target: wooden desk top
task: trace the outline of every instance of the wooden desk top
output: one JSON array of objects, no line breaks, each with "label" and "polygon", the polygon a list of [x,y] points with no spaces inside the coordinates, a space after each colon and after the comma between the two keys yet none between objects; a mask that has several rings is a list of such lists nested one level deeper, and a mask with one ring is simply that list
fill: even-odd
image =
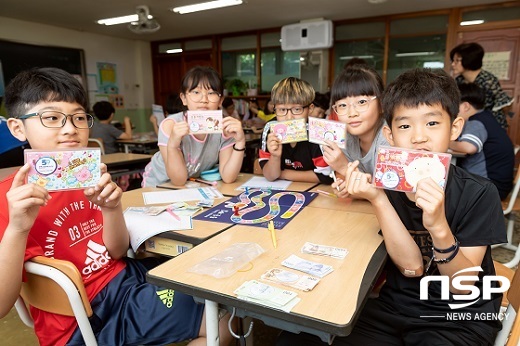
[{"label": "wooden desk top", "polygon": [[22,166],[15,166],[13,167],[1,168],[0,171],[0,181],[3,180],[20,168]]},{"label": "wooden desk top", "polygon": [[[257,317],[265,316],[282,320],[291,323],[303,325],[336,335],[348,335],[352,327],[351,323],[364,302],[384,263],[385,255],[379,256],[384,250],[377,220],[374,215],[316,208],[305,208],[290,223],[281,230],[277,230],[278,248],[274,249],[269,232],[264,228],[236,225],[185,253],[151,270],[148,274],[148,282],[190,293],[194,296],[241,309]],[[232,292],[244,282],[253,279],[259,280],[264,272],[275,267],[281,267],[281,262],[291,254],[295,254],[303,258],[333,266],[334,271],[321,279],[320,283],[310,292],[295,291],[302,300],[289,313],[238,300]],[[187,272],[189,268],[219,253],[228,246],[241,242],[257,242],[266,252],[253,260],[251,269],[238,272],[227,278],[217,279],[210,276]],[[317,256],[301,253],[300,249],[306,241],[346,248],[350,253],[342,260],[324,256]]]},{"label": "wooden desk top", "polygon": [[150,161],[153,155],[143,154],[126,153],[118,152],[119,153],[106,154],[101,156],[101,161],[107,165],[116,164],[123,164],[131,162]]},{"label": "wooden desk top", "polygon": [[[191,243],[198,244],[211,237],[215,234],[232,226],[233,225],[227,223],[211,222],[199,220],[193,220],[193,230],[174,231],[158,234],[157,236],[190,242]],[[123,193],[122,202],[123,211],[124,210],[129,207],[140,207],[145,206],[143,198],[143,192],[165,191],[164,189],[149,187],[127,191]],[[227,200],[229,198],[215,199],[215,205]]]},{"label": "wooden desk top", "polygon": [[[237,178],[235,182],[228,184],[218,181],[216,186],[221,193],[226,196],[237,196],[243,192],[236,189],[250,179],[256,175],[249,173],[240,173]],[[296,182],[292,182],[287,189],[288,190],[301,192],[306,191],[317,185],[314,183]],[[186,186],[179,186],[173,185],[170,181],[162,184],[157,185],[158,188],[177,189],[186,188]],[[208,185],[201,184],[202,187],[206,187]]]},{"label": "wooden desk top", "polygon": [[[323,195],[319,194],[314,200],[309,203],[308,207],[311,207],[343,211],[365,213],[374,214],[374,210],[370,202],[366,200],[357,199],[349,198],[336,198]],[[333,193],[333,188],[329,185],[321,184],[308,191],[311,192],[317,192],[317,190]]]}]

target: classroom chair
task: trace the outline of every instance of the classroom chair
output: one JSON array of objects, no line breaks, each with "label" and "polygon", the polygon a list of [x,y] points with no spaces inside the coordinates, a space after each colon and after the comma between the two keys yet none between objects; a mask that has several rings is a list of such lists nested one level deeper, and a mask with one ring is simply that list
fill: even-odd
[{"label": "classroom chair", "polygon": [[496,273],[499,275],[507,277],[511,283],[509,290],[504,295],[502,303],[506,302],[506,308],[505,312],[509,314],[509,319],[502,321],[502,328],[499,332],[495,341],[494,346],[514,346],[518,345],[520,337],[520,318],[518,314],[520,306],[520,273],[516,272],[500,263],[494,261]]},{"label": "classroom chair", "polygon": [[101,151],[101,155],[104,155],[105,153],[103,141],[101,138],[89,138],[88,141],[88,147],[99,147]]},{"label": "classroom chair", "polygon": [[515,220],[517,212],[520,211],[520,202],[517,198],[520,190],[520,168],[517,167],[516,175],[514,181],[514,185],[513,189],[510,194],[507,198],[507,200],[502,202],[503,212],[507,220],[507,243],[498,245],[498,247],[504,247],[504,248],[515,252],[514,258],[510,261],[504,264],[507,267],[512,268],[517,266],[520,261],[520,248],[517,243],[516,246],[513,242],[513,237],[515,225]]},{"label": "classroom chair", "polygon": [[67,261],[37,256],[26,262],[24,266],[26,271],[26,275],[27,281],[23,283],[19,298],[15,304],[15,307],[22,321],[28,326],[34,328],[33,320],[27,308],[27,304],[42,310],[58,314],[75,317],[77,321],[86,345],[93,346],[98,345],[95,336],[89,321],[89,317],[92,316],[93,312],[79,271],[71,262]]}]

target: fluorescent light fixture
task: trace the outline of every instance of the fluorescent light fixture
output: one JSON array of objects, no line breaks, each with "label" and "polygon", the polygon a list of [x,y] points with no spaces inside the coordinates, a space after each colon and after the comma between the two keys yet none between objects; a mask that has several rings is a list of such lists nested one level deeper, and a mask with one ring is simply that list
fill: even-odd
[{"label": "fluorescent light fixture", "polygon": [[362,55],[358,56],[343,56],[339,57],[339,60],[350,60],[354,58],[365,59],[372,59],[375,57],[372,55]]},{"label": "fluorescent light fixture", "polygon": [[180,48],[175,48],[177,49],[172,49],[166,50],[166,53],[171,54],[181,53],[184,51]]},{"label": "fluorescent light fixture", "polygon": [[419,56],[426,56],[433,55],[436,53],[434,52],[412,52],[408,53],[398,53],[394,55],[397,57],[402,57]]},{"label": "fluorescent light fixture", "polygon": [[[132,14],[134,15],[131,15],[116,17],[98,20],[97,23],[103,25],[108,25],[106,26],[113,25],[126,23],[133,22],[137,22],[139,18],[137,14]],[[148,15],[148,19],[152,19],[153,17],[154,16]]]},{"label": "fluorescent light fixture", "polygon": [[243,3],[243,0],[217,0],[213,1],[206,2],[190,5],[175,7],[171,9],[174,13],[184,14],[201,11],[225,7],[239,5]]},{"label": "fluorescent light fixture", "polygon": [[460,26],[465,26],[476,25],[483,24],[484,22],[484,20],[470,20],[468,21],[464,21],[460,22]]}]

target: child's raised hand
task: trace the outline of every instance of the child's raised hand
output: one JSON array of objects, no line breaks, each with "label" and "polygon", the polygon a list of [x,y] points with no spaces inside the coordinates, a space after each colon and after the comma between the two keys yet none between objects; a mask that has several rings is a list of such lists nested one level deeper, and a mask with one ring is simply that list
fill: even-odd
[{"label": "child's raised hand", "polygon": [[383,193],[382,190],[376,188],[372,185],[371,180],[372,178],[370,174],[364,173],[358,170],[359,162],[357,159],[356,161],[348,163],[346,172],[345,173],[345,180],[339,186],[341,190],[345,189],[348,193],[348,194],[359,198],[363,198],[372,201]]},{"label": "child's raised hand", "polygon": [[27,163],[21,167],[15,175],[10,189],[6,195],[9,213],[9,224],[14,229],[22,233],[28,233],[33,225],[41,206],[45,206],[51,197],[48,191],[42,187],[32,183],[28,184],[25,183],[31,165]]},{"label": "child's raised hand", "polygon": [[445,217],[444,196],[444,190],[434,180],[429,177],[418,180],[415,196],[416,205],[423,210],[423,225],[430,233],[434,233],[437,231],[443,231],[450,228]]},{"label": "child's raised hand", "polygon": [[157,117],[153,114],[151,114],[149,120],[151,123],[157,125]]},{"label": "child's raised hand", "polygon": [[227,116],[229,117],[224,117],[222,123],[223,132],[226,137],[234,137],[236,142],[241,142],[243,141],[245,145],[245,135],[243,130],[242,123],[241,121],[235,118],[231,117]]},{"label": "child's raised hand", "polygon": [[282,153],[282,144],[279,138],[272,132],[268,134],[267,139],[267,148],[271,156],[277,157],[281,157]]},{"label": "child's raised hand", "polygon": [[173,147],[178,148],[179,148],[183,137],[189,133],[189,128],[188,123],[184,121],[180,121],[180,122],[175,123],[172,128],[171,134],[168,142],[168,146],[172,145]]},{"label": "child's raised hand", "polygon": [[84,193],[88,200],[102,208],[107,208],[112,209],[117,207],[120,203],[122,195],[122,190],[116,183],[112,181],[111,176],[107,171],[107,168],[105,164],[101,164],[101,171],[102,175],[99,181],[95,187],[85,189]]},{"label": "child's raised hand", "polygon": [[347,168],[348,161],[346,157],[336,143],[332,141],[326,140],[326,145],[320,146],[322,147],[323,157],[326,163],[335,171],[344,172]]}]

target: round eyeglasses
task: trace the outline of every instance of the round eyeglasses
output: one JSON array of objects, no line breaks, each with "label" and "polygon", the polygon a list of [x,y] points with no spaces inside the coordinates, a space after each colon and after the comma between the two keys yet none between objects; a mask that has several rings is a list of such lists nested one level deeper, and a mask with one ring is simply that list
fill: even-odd
[{"label": "round eyeglasses", "polygon": [[208,101],[212,103],[215,103],[220,101],[221,95],[220,93],[213,91],[209,91],[206,93],[197,90],[193,90],[188,92],[188,96],[191,101],[196,102],[200,102],[203,100],[203,96],[206,95]]},{"label": "round eyeglasses", "polygon": [[56,111],[43,111],[29,114],[18,117],[18,119],[27,119],[35,116],[39,116],[41,122],[44,127],[51,128],[61,128],[65,126],[68,117],[70,117],[73,125],[79,129],[88,129],[92,127],[94,123],[94,119],[92,115],[84,112],[80,112],[72,114],[66,114],[62,112]]},{"label": "round eyeglasses", "polygon": [[336,114],[341,116],[343,115],[347,115],[348,113],[349,106],[352,106],[356,111],[360,112],[364,112],[368,109],[370,102],[377,98],[377,96],[373,96],[369,98],[363,98],[358,100],[354,102],[346,103],[341,103],[333,105],[332,106],[333,110],[337,113]]},{"label": "round eyeglasses", "polygon": [[274,113],[275,111],[276,116],[280,117],[284,117],[288,114],[289,110],[293,115],[302,115],[305,109],[311,105],[307,105],[305,106],[297,106],[289,108],[277,107],[274,108]]}]

